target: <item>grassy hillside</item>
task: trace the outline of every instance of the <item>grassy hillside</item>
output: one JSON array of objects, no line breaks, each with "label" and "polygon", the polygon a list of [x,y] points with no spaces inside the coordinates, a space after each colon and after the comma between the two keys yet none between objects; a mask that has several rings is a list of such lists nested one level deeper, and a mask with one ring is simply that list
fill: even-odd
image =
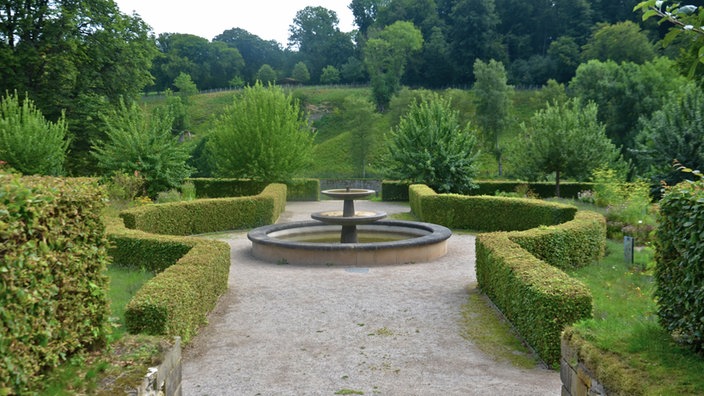
[{"label": "grassy hillside", "polygon": [[[365,138],[372,142],[363,171],[360,159],[355,157],[353,146],[359,143],[355,135],[361,132],[355,126],[359,124],[355,119],[350,119],[352,111],[346,111],[344,106],[350,106],[350,98],[363,99],[371,99],[370,88],[297,87],[290,90],[294,98],[298,99],[308,115],[316,134],[314,156],[314,163],[299,176],[308,177],[334,178],[369,177],[383,177],[381,160],[384,153],[384,134],[392,128],[406,112],[410,103],[430,91],[404,89],[392,101],[387,112],[379,117],[364,131]],[[207,136],[214,120],[221,114],[225,106],[231,103],[238,91],[225,91],[221,92],[200,94],[192,97],[189,112],[194,139],[191,143],[194,149],[201,140]],[[508,145],[517,133],[519,123],[529,118],[540,106],[536,91],[517,91],[514,97],[515,127],[503,137],[504,144]],[[443,96],[450,97],[454,106],[459,112],[461,121],[476,125],[474,121],[476,110],[473,92],[464,90],[450,89],[438,92]],[[497,164],[491,155],[484,153],[480,158],[480,178],[496,177]],[[163,103],[163,97],[145,97],[148,107]],[[506,175],[510,176],[511,169],[510,158],[506,158]]]}]

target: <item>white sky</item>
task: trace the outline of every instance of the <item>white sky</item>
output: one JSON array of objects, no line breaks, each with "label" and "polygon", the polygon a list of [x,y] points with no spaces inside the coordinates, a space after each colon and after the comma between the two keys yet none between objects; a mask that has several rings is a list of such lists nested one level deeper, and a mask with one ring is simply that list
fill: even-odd
[{"label": "white sky", "polygon": [[131,15],[134,11],[150,26],[157,35],[161,33],[184,33],[193,34],[211,40],[223,31],[233,28],[241,28],[266,40],[276,40],[285,47],[288,40],[288,30],[298,12],[308,6],[321,6],[335,12],[340,22],[338,26],[342,32],[349,32],[354,29],[353,16],[348,7],[352,0],[195,0],[115,0],[121,11]]}]

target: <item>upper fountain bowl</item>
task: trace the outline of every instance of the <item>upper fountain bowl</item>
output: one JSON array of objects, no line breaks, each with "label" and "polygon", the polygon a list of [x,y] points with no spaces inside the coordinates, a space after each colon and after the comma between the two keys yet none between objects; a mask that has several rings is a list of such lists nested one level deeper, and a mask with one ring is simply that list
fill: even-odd
[{"label": "upper fountain bowl", "polygon": [[376,190],[364,189],[330,189],[321,191],[321,193],[331,198],[336,199],[349,200],[353,200],[367,197],[376,193]]}]

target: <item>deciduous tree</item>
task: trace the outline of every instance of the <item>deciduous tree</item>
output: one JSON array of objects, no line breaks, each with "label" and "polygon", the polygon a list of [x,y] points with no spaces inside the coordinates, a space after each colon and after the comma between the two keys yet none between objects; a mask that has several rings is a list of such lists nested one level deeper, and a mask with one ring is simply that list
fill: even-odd
[{"label": "deciduous tree", "polygon": [[552,104],[534,114],[530,121],[521,125],[521,134],[513,153],[515,162],[522,165],[515,170],[521,176],[533,180],[554,175],[556,184],[556,196],[560,197],[560,183],[563,178],[571,177],[581,181],[589,178],[593,170],[601,167],[605,168],[618,163],[619,151],[606,135],[604,125],[597,120],[597,106],[593,102],[583,105],[575,98],[563,104]]},{"label": "deciduous tree", "polygon": [[246,87],[240,95],[235,96],[233,104],[227,107],[223,115],[215,122],[207,143],[207,148],[217,176],[250,178],[270,182],[284,181],[288,180],[309,163],[312,151],[314,135],[306,118],[300,110],[298,102],[288,95],[279,87],[271,85],[266,87],[258,81],[254,86]]}]

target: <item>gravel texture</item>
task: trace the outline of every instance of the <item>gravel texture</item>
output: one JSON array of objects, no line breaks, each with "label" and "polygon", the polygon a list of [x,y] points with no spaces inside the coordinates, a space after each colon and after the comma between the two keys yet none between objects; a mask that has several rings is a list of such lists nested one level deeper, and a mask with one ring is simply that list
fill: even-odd
[{"label": "gravel texture", "polygon": [[[487,356],[461,335],[461,307],[468,303],[466,287],[476,280],[474,268],[474,237],[467,235],[453,235],[449,241],[447,256],[433,262],[377,267],[299,266],[265,263],[252,258],[245,231],[219,236],[232,246],[232,262],[228,290],[209,317],[209,322],[183,351],[183,395],[325,395],[348,394],[385,395],[559,395],[561,386],[558,372],[537,368],[529,370],[516,368]],[[340,209],[342,201],[289,202],[279,222],[310,219],[310,212]],[[364,201],[356,201],[356,209],[384,211],[388,213],[407,212],[409,207],[401,204]]]}]

